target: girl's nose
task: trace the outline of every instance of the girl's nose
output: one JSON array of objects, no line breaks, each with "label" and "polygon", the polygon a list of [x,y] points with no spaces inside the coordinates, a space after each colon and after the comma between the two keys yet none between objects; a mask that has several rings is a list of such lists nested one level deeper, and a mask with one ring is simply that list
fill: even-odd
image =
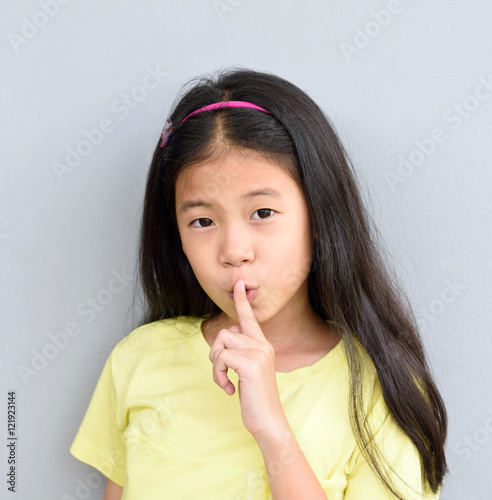
[{"label": "girl's nose", "polygon": [[224,234],[221,242],[220,257],[219,257],[222,264],[236,266],[244,262],[252,262],[254,259],[254,251],[251,239],[247,232],[236,228],[237,229],[228,231]]}]

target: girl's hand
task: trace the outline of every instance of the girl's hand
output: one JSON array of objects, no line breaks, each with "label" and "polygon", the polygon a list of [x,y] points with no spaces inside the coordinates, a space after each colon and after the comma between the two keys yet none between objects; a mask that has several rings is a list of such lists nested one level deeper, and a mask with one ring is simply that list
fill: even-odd
[{"label": "girl's hand", "polygon": [[279,396],[275,372],[275,357],[274,349],[265,337],[255,317],[244,290],[244,281],[238,281],[234,288],[234,300],[242,334],[236,326],[232,326],[228,329],[223,329],[219,331],[213,344],[209,357],[213,365],[213,380],[230,395],[234,394],[235,388],[227,376],[228,367],[232,369],[238,374],[238,388],[241,407],[242,420],[247,430],[256,438],[269,433],[278,432],[280,426],[289,427]]}]

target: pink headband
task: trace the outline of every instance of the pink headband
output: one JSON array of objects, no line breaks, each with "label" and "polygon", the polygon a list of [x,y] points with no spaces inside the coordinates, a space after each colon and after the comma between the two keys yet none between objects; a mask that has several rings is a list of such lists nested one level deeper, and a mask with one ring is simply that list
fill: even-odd
[{"label": "pink headband", "polygon": [[245,108],[256,109],[264,112],[268,114],[272,114],[265,109],[258,106],[252,103],[244,101],[224,101],[222,102],[214,103],[203,107],[196,110],[186,116],[180,123],[180,126],[190,117],[196,114],[204,111],[217,109],[224,108]]},{"label": "pink headband", "polygon": [[[258,106],[252,103],[244,101],[224,101],[215,103],[205,106],[194,111],[187,115],[180,123],[181,126],[187,119],[196,114],[204,111],[225,108],[246,108],[259,110],[266,113],[271,115],[271,113],[265,109]],[[172,121],[168,118],[162,132],[161,137],[160,147],[163,148],[167,142],[171,133],[173,128]]]}]

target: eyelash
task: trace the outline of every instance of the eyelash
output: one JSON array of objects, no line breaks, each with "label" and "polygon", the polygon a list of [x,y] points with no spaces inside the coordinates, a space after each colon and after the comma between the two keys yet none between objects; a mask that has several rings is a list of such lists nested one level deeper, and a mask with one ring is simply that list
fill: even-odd
[{"label": "eyelash", "polygon": [[[190,226],[195,227],[201,228],[212,227],[210,226],[194,226],[194,222],[202,220],[212,220],[208,218],[197,218],[199,219],[194,219],[194,220],[190,222]],[[265,210],[272,212],[272,214],[277,212],[273,209],[267,208],[263,208],[259,209],[254,212],[253,213]],[[257,219],[254,220],[265,220],[271,218],[271,216],[269,217],[268,217]]]}]

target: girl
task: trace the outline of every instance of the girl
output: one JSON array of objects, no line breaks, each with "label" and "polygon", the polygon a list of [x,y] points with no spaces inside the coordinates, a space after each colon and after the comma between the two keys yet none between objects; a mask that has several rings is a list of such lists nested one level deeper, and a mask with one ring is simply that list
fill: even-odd
[{"label": "girl", "polygon": [[139,273],[147,307],[143,324],[118,343],[107,360],[86,413],[70,451],[77,458],[99,469],[107,478],[105,500],[201,499],[348,500],[438,498],[446,466],[443,447],[446,434],[446,411],[427,364],[411,308],[387,271],[377,248],[347,155],[330,123],[316,103],[295,85],[270,74],[236,68],[195,82],[174,107],[154,153],[147,181],[140,237]]}]

